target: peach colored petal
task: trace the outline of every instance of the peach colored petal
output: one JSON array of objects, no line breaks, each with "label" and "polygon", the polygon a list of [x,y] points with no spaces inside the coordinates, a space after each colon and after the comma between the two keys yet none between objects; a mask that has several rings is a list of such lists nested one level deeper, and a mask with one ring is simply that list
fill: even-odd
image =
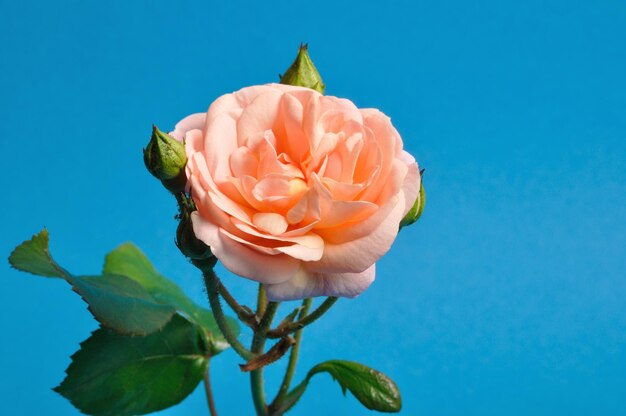
[{"label": "peach colored petal", "polygon": [[256,176],[259,162],[255,155],[251,151],[248,147],[238,147],[230,156],[230,164],[232,175],[236,177],[241,177],[247,175],[252,177]]},{"label": "peach colored petal", "polygon": [[248,205],[248,201],[243,197],[239,188],[236,184],[238,178],[234,178],[230,177],[227,181],[222,182],[217,185],[225,197],[230,199],[239,205],[244,206]]},{"label": "peach colored petal", "polygon": [[237,141],[240,146],[247,146],[250,138],[261,132],[270,131],[275,126],[279,111],[283,93],[278,90],[271,89],[255,97],[250,104],[246,106],[237,122]]},{"label": "peach colored petal", "polygon": [[231,94],[236,98],[239,108],[244,108],[251,104],[258,96],[267,93],[274,93],[278,91],[282,92],[280,88],[276,88],[276,84],[268,84],[264,85],[259,85],[247,87],[241,89]]},{"label": "peach colored petal", "polygon": [[300,268],[300,261],[284,254],[269,256],[259,253],[231,239],[215,225],[205,220],[194,211],[191,216],[194,232],[198,238],[210,246],[213,253],[228,270],[240,276],[263,283],[270,283],[277,284],[292,279]]},{"label": "peach colored petal", "polygon": [[418,165],[413,157],[407,153],[403,151],[404,155],[403,159],[406,164],[408,161],[408,171],[401,190],[404,192],[406,204],[404,214],[403,212],[403,217],[409,212],[416,200],[421,186],[421,177]]},{"label": "peach colored petal", "polygon": [[[374,263],[388,251],[398,232],[398,227],[403,215],[405,207],[404,194],[399,194],[387,203],[393,207],[389,213],[372,232],[361,237],[336,244],[328,243],[328,237],[332,231],[324,234],[320,233],[326,242],[323,256],[321,260],[307,265],[312,270],[322,272],[350,272],[355,273],[362,272]],[[354,229],[367,224],[367,220],[361,224],[357,223],[350,228]]]},{"label": "peach colored petal", "polygon": [[236,120],[225,114],[218,114],[208,122],[204,132],[205,136],[204,147],[203,153],[205,157],[207,166],[210,173],[216,181],[222,181],[231,175],[230,164],[230,155],[237,149],[236,134]]},{"label": "peach colored petal", "polygon": [[185,137],[186,133],[191,130],[203,130],[205,123],[206,117],[206,113],[196,113],[186,117],[176,124],[175,129],[169,133],[173,137],[182,142]]},{"label": "peach colored petal", "polygon": [[288,224],[286,220],[282,215],[275,213],[254,213],[252,219],[253,224],[259,229],[268,233],[272,235],[278,235],[283,233],[287,230]]},{"label": "peach colored petal", "polygon": [[375,180],[370,183],[361,198],[372,201],[377,201],[379,195],[386,186],[395,157],[397,151],[396,147],[395,132],[390,123],[389,118],[378,112],[374,112],[365,118],[364,123],[366,135],[369,140],[369,150],[375,150],[376,160],[376,164],[378,171]]},{"label": "peach colored petal", "polygon": [[203,150],[204,146],[204,135],[202,130],[191,130],[186,132],[185,139],[185,150],[187,155],[192,155]]},{"label": "peach colored petal", "polygon": [[300,198],[296,204],[287,212],[286,219],[291,224],[307,224],[313,222],[319,222],[321,217],[321,207],[319,191],[315,186],[307,190]]},{"label": "peach colored petal", "polygon": [[389,171],[387,179],[385,182],[385,186],[381,188],[381,190],[375,202],[380,205],[384,204],[388,200],[395,195],[401,190],[407,176],[409,168],[403,161],[394,158],[391,163],[391,168]]},{"label": "peach colored petal", "polygon": [[277,151],[289,154],[290,158],[299,163],[304,157],[309,148],[302,126],[303,110],[303,105],[293,94],[287,93],[282,98],[278,119],[276,124],[277,136],[282,138],[281,145]]},{"label": "peach colored petal", "polygon": [[359,222],[367,218],[377,211],[379,207],[375,204],[367,201],[349,201],[333,200],[331,193],[323,186],[317,175],[313,174],[311,178],[312,187],[317,191],[317,201],[320,207],[320,219],[315,229],[336,227],[347,222]]},{"label": "peach colored petal", "polygon": [[316,261],[321,259],[324,251],[324,242],[319,235],[309,232],[306,228],[300,229],[298,234],[292,233],[284,233],[280,235],[269,235],[258,231],[246,224],[235,221],[234,224],[239,230],[253,237],[257,237],[257,245],[262,244],[262,239],[267,240],[271,240],[273,243],[266,242],[266,245],[271,246],[281,252],[292,255],[294,257],[306,261]]},{"label": "peach colored petal", "polygon": [[[293,258],[309,262],[319,260],[323,254],[323,243],[319,237],[314,234],[287,239],[273,239],[266,235],[261,238],[255,238],[250,236],[256,234],[252,229],[250,233],[239,235],[230,232],[225,229],[220,229],[222,233],[231,239],[261,253],[274,256],[283,253],[288,255]],[[291,244],[284,240],[294,240],[297,244]]]},{"label": "peach colored petal", "polygon": [[375,264],[374,264],[364,271],[359,273],[337,273],[323,274],[325,285],[323,295],[326,296],[337,296],[354,298],[368,288],[375,279]]},{"label": "peach colored petal", "polygon": [[360,155],[361,150],[364,144],[363,141],[363,132],[358,132],[348,136],[346,140],[344,140],[338,148],[337,153],[341,160],[341,164],[342,168],[339,180],[346,183],[352,183],[353,181],[357,161]]},{"label": "peach colored petal", "polygon": [[274,247],[263,244],[270,242],[257,239],[253,239],[249,236],[244,234],[239,235],[235,233],[232,233],[221,227],[220,231],[222,234],[232,240],[252,249],[253,251],[268,255],[273,256],[281,254],[281,252]]},{"label": "peach colored petal", "polygon": [[325,188],[330,192],[333,199],[343,201],[349,201],[354,200],[357,195],[362,192],[364,188],[364,184],[354,184],[342,182],[339,182],[330,178],[322,177],[320,180]]},{"label": "peach colored petal", "polygon": [[325,274],[312,272],[304,270],[299,271],[292,279],[279,284],[265,284],[268,298],[273,301],[283,301],[299,299],[320,296],[336,296],[353,298],[360,294],[371,285],[375,278],[375,265],[373,265],[366,270],[360,273],[333,273]]}]

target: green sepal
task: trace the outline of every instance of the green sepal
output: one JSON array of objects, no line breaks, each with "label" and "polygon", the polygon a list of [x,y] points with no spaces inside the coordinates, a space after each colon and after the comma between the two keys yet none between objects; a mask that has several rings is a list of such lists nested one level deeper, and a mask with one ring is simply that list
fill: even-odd
[{"label": "green sepal", "polygon": [[368,409],[381,412],[394,413],[401,411],[402,403],[400,393],[396,384],[389,377],[378,371],[355,362],[342,360],[330,360],[314,366],[308,373],[305,379],[288,394],[277,411],[282,414],[295,405],[305,391],[311,378],[316,374],[324,372],[329,373],[340,385],[344,395],[348,390],[354,395],[356,399]]},{"label": "green sepal", "polygon": [[75,407],[85,414],[103,416],[120,416],[146,414],[167,408],[180,402],[194,390],[203,377],[210,356],[204,339],[198,327],[180,316],[176,316],[162,329],[144,337],[131,337],[122,335],[106,328],[100,328],[81,344],[81,348],[72,357],[72,362],[66,371],[67,375],[61,384],[54,390],[70,401]]},{"label": "green sepal", "polygon": [[325,86],[320,75],[312,61],[308,53],[308,44],[301,44],[296,59],[281,78],[279,83],[289,85],[307,87],[324,94]]}]

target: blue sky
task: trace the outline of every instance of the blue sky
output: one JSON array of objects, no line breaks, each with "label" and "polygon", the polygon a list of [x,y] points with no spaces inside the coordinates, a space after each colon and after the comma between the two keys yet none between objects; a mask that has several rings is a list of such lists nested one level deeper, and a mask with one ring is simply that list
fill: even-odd
[{"label": "blue sky", "polygon": [[[377,107],[391,116],[408,149],[426,169],[427,206],[421,222],[401,232],[391,252],[379,263],[377,282],[358,299],[340,301],[326,317],[305,332],[297,380],[315,363],[332,358],[352,359],[373,366],[393,377],[402,389],[405,415],[481,415],[624,414],[626,410],[626,101],[626,5],[619,1],[427,1],[319,1],[300,6],[295,2],[0,1],[0,121],[2,125],[2,235],[0,251],[6,257],[14,246],[46,225],[51,232],[53,254],[76,273],[97,273],[105,253],[128,239],[140,246],[163,273],[175,279],[197,302],[204,302],[200,277],[173,247],[175,203],[144,170],[141,155],[153,122],[165,130],[188,113],[204,111],[217,96],[248,85],[272,82],[291,62],[301,41],[306,42],[331,94],[349,98],[361,107]],[[61,282],[21,274],[2,266],[0,366],[3,370],[0,392],[4,408],[17,415],[78,415],[68,402],[49,389],[62,380],[70,356],[97,325],[78,298]],[[247,377],[238,372],[236,354],[227,351],[212,364],[217,403],[223,415],[252,413]],[[344,398],[329,376],[318,376],[293,414],[368,414],[353,397]],[[203,414],[207,406],[200,388],[182,404],[161,415]],[[220,270],[224,281],[238,297],[251,301],[256,286]],[[280,372],[269,371],[268,389],[280,382]]]}]

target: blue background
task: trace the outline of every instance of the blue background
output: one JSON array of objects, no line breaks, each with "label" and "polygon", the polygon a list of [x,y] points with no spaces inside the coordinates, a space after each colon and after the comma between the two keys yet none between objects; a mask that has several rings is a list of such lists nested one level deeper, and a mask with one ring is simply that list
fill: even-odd
[{"label": "blue background", "polygon": [[[335,1],[299,2],[0,1],[0,142],[2,203],[0,252],[5,259],[15,245],[47,225],[56,259],[77,273],[97,273],[105,253],[127,239],[139,244],[163,273],[172,277],[198,302],[204,302],[199,275],[177,252],[173,244],[175,204],[144,169],[141,154],[153,122],[167,130],[186,114],[205,110],[215,97],[248,85],[275,81],[291,62],[300,41],[306,41],[331,94],[350,98],[361,107],[378,107],[391,116],[408,149],[426,169],[427,208],[421,222],[402,232],[389,255],[380,261],[377,282],[358,299],[341,301],[326,317],[305,332],[297,380],[317,361],[343,357],[368,364],[392,376],[402,389],[405,415],[479,415],[626,414],[626,46],[626,4],[621,1]],[[16,415],[69,415],[78,413],[50,388],[62,380],[70,356],[96,326],[81,300],[62,283],[11,271],[5,261],[2,266],[0,368],[0,393],[3,411]],[[224,415],[252,414],[247,377],[237,370],[239,359],[231,350],[214,361],[212,374],[219,408]],[[351,395],[345,399],[329,376],[316,377],[294,414],[368,414]],[[207,414],[202,388],[184,402],[161,415]],[[223,272],[224,281],[237,296],[251,302],[256,285]],[[281,375],[274,369],[267,376],[270,396]]]}]

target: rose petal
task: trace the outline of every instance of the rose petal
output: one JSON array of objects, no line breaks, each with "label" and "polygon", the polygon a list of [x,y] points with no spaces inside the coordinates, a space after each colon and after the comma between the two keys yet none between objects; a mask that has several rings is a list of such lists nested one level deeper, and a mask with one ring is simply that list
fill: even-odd
[{"label": "rose petal", "polygon": [[375,265],[373,265],[366,270],[360,273],[330,273],[326,274],[311,272],[304,270],[299,271],[292,279],[279,284],[265,284],[268,299],[272,301],[282,301],[300,299],[319,296],[336,296],[353,298],[361,293],[371,285],[375,278]]},{"label": "rose petal", "polygon": [[230,156],[230,165],[233,176],[240,177],[247,175],[252,176],[256,176],[259,161],[258,160],[248,147],[238,147]]},{"label": "rose petal", "polygon": [[275,213],[255,213],[252,218],[253,224],[258,228],[273,235],[281,234],[287,230],[288,224],[283,215]]},{"label": "rose petal", "polygon": [[[421,176],[419,171],[419,167],[412,157],[409,157],[414,161],[408,165],[408,171],[406,177],[402,186],[402,191],[404,192],[406,204],[404,213],[403,214],[403,218],[409,212],[416,200],[421,186]],[[409,156],[408,153],[404,152]]]},{"label": "rose petal", "polygon": [[[235,228],[251,236],[257,237],[257,244],[262,244],[262,240],[258,239],[272,240],[266,244],[283,253],[288,254],[295,258],[305,261],[316,261],[321,259],[324,251],[324,241],[317,234],[309,232],[305,234],[307,228],[301,229],[302,234],[298,235],[294,235],[290,233],[285,233],[281,235],[270,235],[261,233],[243,222],[234,221]],[[274,242],[283,242],[281,244]]]},{"label": "rose petal", "polygon": [[283,152],[289,155],[292,160],[298,163],[302,161],[309,148],[302,126],[303,108],[302,102],[295,96],[291,93],[285,93],[282,98],[278,116],[275,127],[276,136],[280,138],[279,144],[277,150],[279,153]]},{"label": "rose petal", "polygon": [[247,146],[250,138],[258,134],[272,129],[275,126],[279,112],[280,104],[283,93],[277,90],[269,89],[268,91],[261,94],[252,100],[250,104],[246,106],[237,122],[237,131],[236,138],[239,146]]},{"label": "rose petal", "polygon": [[195,113],[184,118],[176,124],[175,129],[169,133],[173,137],[182,142],[185,137],[185,135],[188,131],[197,129],[203,131],[207,114],[205,113]]},{"label": "rose petal", "polygon": [[[404,195],[402,192],[388,202],[391,209],[386,216],[372,231],[359,238],[346,240],[342,243],[335,244],[329,243],[330,237],[338,230],[330,229],[324,234],[320,233],[325,242],[324,255],[320,261],[309,263],[308,267],[312,270],[322,272],[362,272],[373,264],[388,251],[397,235],[399,224],[402,218],[405,207]],[[357,223],[348,228],[357,229],[363,226],[367,227],[369,219],[379,220],[375,215],[361,223]],[[344,227],[343,232],[346,232],[348,227]],[[380,212],[386,211],[381,208]]]},{"label": "rose petal", "polygon": [[292,279],[300,268],[300,261],[284,254],[274,255],[265,255],[257,252],[231,239],[218,227],[202,218],[197,212],[193,212],[191,216],[194,232],[198,239],[210,246],[213,253],[229,271],[243,277],[263,283],[280,283]]}]

